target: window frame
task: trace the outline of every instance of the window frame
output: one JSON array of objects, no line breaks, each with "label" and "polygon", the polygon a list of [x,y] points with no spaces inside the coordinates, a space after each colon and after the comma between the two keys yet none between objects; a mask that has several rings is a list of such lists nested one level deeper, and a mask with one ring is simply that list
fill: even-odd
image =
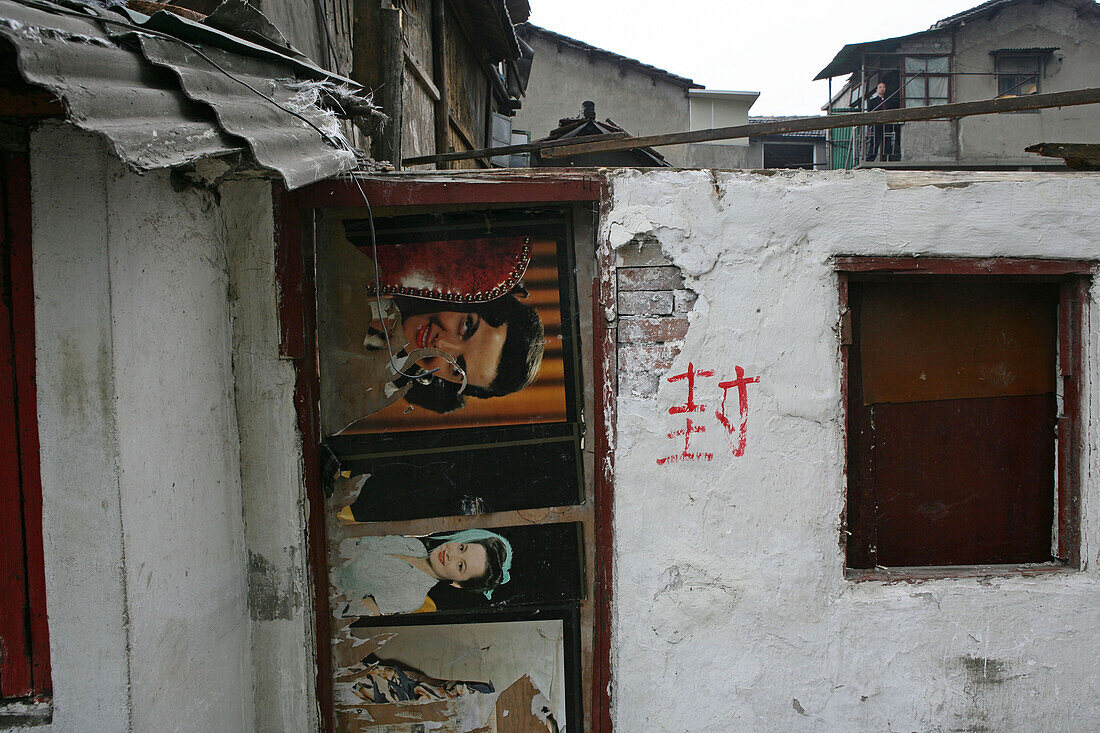
[{"label": "window frame", "polygon": [[[997,85],[997,91],[996,98],[1005,98],[1042,93],[1042,80],[1045,75],[1045,54],[1034,52],[1018,52],[1016,53],[994,53],[994,73]],[[1013,61],[1023,59],[1035,62],[1035,91],[1024,94],[1017,92],[1001,92],[1002,80],[1008,77],[1015,79],[1029,75],[1013,71],[1001,71],[1000,66],[1007,61]],[[1017,88],[1022,82],[1017,81],[1013,88]]]},{"label": "window frame", "polygon": [[[605,183],[593,172],[512,175],[498,171],[490,177],[366,176],[324,181],[289,193],[280,185],[273,186],[276,250],[276,273],[279,285],[280,356],[294,362],[297,376],[295,397],[299,429],[303,437],[303,468],[310,511],[307,537],[310,559],[316,637],[319,641],[315,692],[321,715],[321,729],[331,733],[336,727],[331,655],[327,651],[330,629],[325,496],[320,480],[326,457],[322,446],[318,407],[319,385],[316,369],[316,323],[313,261],[316,244],[314,221],[319,209],[359,208],[365,195],[378,214],[391,210],[414,212],[443,206],[471,209],[539,204],[555,204],[595,212],[598,201],[606,200]],[[614,471],[613,450],[616,395],[616,343],[614,325],[604,317],[616,307],[613,285],[597,275],[610,270],[615,253],[602,241],[595,250],[590,283],[577,279],[577,290],[591,286],[592,332],[589,345],[581,345],[578,355],[592,364],[593,411],[586,420],[595,455],[592,478],[594,547],[584,549],[592,558],[590,636],[581,635],[582,655],[591,661],[590,674],[583,674],[585,717],[593,732],[611,732],[611,632]]]},{"label": "window frame", "polygon": [[[1084,569],[1081,548],[1081,473],[1085,434],[1082,407],[1086,362],[1089,289],[1098,264],[1094,261],[1032,259],[842,256],[834,260],[838,286],[840,355],[845,467],[845,505],[841,518],[841,544],[845,553],[844,570],[846,578],[853,580],[923,579],[1074,571]],[[849,305],[849,284],[853,282],[893,278],[902,281],[947,275],[1000,276],[1059,283],[1057,350],[1059,355],[1057,376],[1062,392],[1062,409],[1057,416],[1055,496],[1055,520],[1057,529],[1056,562],[1035,564],[877,568],[873,569],[853,568],[848,565],[848,477],[850,473],[850,443],[855,427],[848,400],[853,327]]]},{"label": "window frame", "polygon": [[9,244],[10,325],[11,375],[16,423],[17,445],[2,447],[17,472],[14,481],[4,480],[0,486],[0,623],[0,635],[5,653],[0,660],[0,706],[13,700],[45,702],[52,693],[46,605],[42,521],[42,497],[35,375],[35,338],[31,232],[30,165],[25,153],[6,153],[0,162],[3,191],[2,204],[3,235]]},{"label": "window frame", "polygon": [[[953,83],[951,69],[953,57],[949,54],[907,54],[902,57],[900,67],[900,107],[905,108],[913,107],[934,106],[930,101],[933,97],[929,97],[929,79],[934,78],[944,78],[947,83],[947,98],[936,97],[933,99],[946,99],[935,104],[950,104],[953,98]],[[942,58],[947,60],[948,72],[907,72],[905,66],[907,60],[912,59],[924,60],[926,67],[928,60]],[[909,104],[906,91],[911,80],[922,79],[924,84],[924,104]]]}]

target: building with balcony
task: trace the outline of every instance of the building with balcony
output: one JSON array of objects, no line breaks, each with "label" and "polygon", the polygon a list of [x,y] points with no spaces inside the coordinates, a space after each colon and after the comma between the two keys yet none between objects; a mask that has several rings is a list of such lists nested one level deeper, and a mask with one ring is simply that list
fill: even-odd
[{"label": "building with balcony", "polygon": [[[831,92],[825,110],[830,114],[876,109],[873,98],[880,83],[886,84],[885,107],[904,108],[980,100],[998,97],[1065,91],[1095,86],[1100,65],[1100,5],[1092,0],[993,0],[939,21],[926,30],[898,37],[845,45],[815,79],[829,79]],[[993,169],[1032,169],[1063,165],[1058,159],[1046,159],[1024,152],[1026,146],[1041,142],[1087,142],[1100,124],[1100,110],[1095,105],[836,130],[830,134],[833,168],[873,167]],[[837,89],[832,80],[845,75],[849,77]],[[883,138],[876,152],[875,136]]]}]

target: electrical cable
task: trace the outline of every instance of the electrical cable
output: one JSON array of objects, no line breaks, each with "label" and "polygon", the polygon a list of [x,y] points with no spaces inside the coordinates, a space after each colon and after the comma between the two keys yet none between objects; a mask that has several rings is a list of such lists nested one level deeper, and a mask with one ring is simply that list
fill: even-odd
[{"label": "electrical cable", "polygon": [[281,110],[301,120],[321,135],[323,139],[341,149],[345,147],[338,139],[325,132],[305,116],[285,106],[270,96],[257,89],[244,80],[239,78],[222,67],[212,59],[197,45],[163,32],[145,28],[125,20],[120,20],[103,16],[82,13],[62,7],[39,3],[34,0],[22,0],[25,4],[38,8],[44,12],[67,15],[85,20],[96,20],[117,25],[137,33],[168,40],[178,43],[191,50],[225,76],[243,86]]},{"label": "electrical cable", "polygon": [[[416,380],[425,376],[429,376],[439,371],[440,367],[415,375],[404,372],[403,367],[407,365],[397,366],[396,357],[393,351],[388,329],[382,309],[380,269],[378,263],[377,239],[372,209],[369,200],[357,178],[352,173],[351,177],[359,192],[367,209],[368,221],[374,265],[375,293],[374,292],[377,311],[382,322],[382,330],[391,365],[398,374],[412,380]],[[437,351],[439,355],[460,373],[462,381],[458,393],[462,395],[468,383],[468,379],[465,371],[454,356],[445,352],[434,349],[417,349],[410,353],[410,358],[420,351]]]}]

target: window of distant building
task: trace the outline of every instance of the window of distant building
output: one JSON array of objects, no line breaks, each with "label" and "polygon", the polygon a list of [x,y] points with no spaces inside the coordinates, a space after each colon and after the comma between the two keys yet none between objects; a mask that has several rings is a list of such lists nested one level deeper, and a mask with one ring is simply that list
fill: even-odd
[{"label": "window of distant building", "polygon": [[1036,94],[1041,91],[1041,80],[1043,73],[1044,54],[1033,52],[1025,53],[995,53],[995,68],[998,88],[997,93],[998,97],[1006,97]]},{"label": "window of distant building", "polygon": [[904,58],[903,97],[905,107],[914,107],[947,104],[950,100],[950,65],[948,56],[932,56],[928,57],[908,57]]},{"label": "window of distant building", "polygon": [[1079,480],[1082,449],[1083,329],[1091,263],[1065,261],[844,258],[839,262],[847,396],[847,446],[846,565],[850,571],[871,574],[901,568],[991,565],[1079,566]]}]

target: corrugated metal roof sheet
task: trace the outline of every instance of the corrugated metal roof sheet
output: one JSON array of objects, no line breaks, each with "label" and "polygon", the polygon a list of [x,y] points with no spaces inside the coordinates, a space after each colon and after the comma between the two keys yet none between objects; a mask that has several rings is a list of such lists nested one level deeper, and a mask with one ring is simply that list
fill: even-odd
[{"label": "corrugated metal roof sheet", "polygon": [[[150,17],[128,11],[128,18],[104,9],[85,6],[79,11],[40,0],[0,0],[0,34],[15,46],[20,74],[29,82],[47,88],[63,100],[69,119],[79,127],[107,136],[122,161],[143,170],[177,166],[203,158],[248,150],[260,167],[277,172],[290,189],[352,169],[357,165],[354,153],[284,109],[294,92],[289,83],[296,79],[340,79],[300,58],[293,58],[214,29],[160,13]],[[332,119],[319,107],[299,103],[294,110],[322,130],[332,127]],[[178,34],[202,37],[205,43],[167,35],[151,26],[170,27]],[[265,100],[257,91],[276,101]]]},{"label": "corrugated metal roof sheet", "polygon": [[183,91],[190,99],[213,107],[222,129],[246,140],[253,156],[262,167],[278,171],[291,189],[353,169],[356,164],[355,154],[346,147],[340,148],[337,141],[321,134],[332,119],[319,110],[296,105],[296,109],[309,123],[266,101],[246,88],[245,84],[262,92],[286,107],[296,92],[288,87],[286,80],[292,77],[292,71],[287,65],[230,54],[215,48],[204,49],[204,54],[232,74],[232,78],[219,71],[193,49],[166,39],[140,36],[141,50],[150,62],[170,69],[178,74]]},{"label": "corrugated metal roof sheet", "polygon": [[138,52],[121,47],[110,39],[96,20],[57,14],[6,0],[0,0],[0,34],[15,46],[19,71],[25,80],[48,89],[63,101],[69,119],[78,127],[107,136],[120,158],[136,168],[147,170],[181,165],[206,157],[224,155],[242,150],[245,143],[221,130],[210,108],[194,104],[181,95],[175,79],[152,68]]}]

